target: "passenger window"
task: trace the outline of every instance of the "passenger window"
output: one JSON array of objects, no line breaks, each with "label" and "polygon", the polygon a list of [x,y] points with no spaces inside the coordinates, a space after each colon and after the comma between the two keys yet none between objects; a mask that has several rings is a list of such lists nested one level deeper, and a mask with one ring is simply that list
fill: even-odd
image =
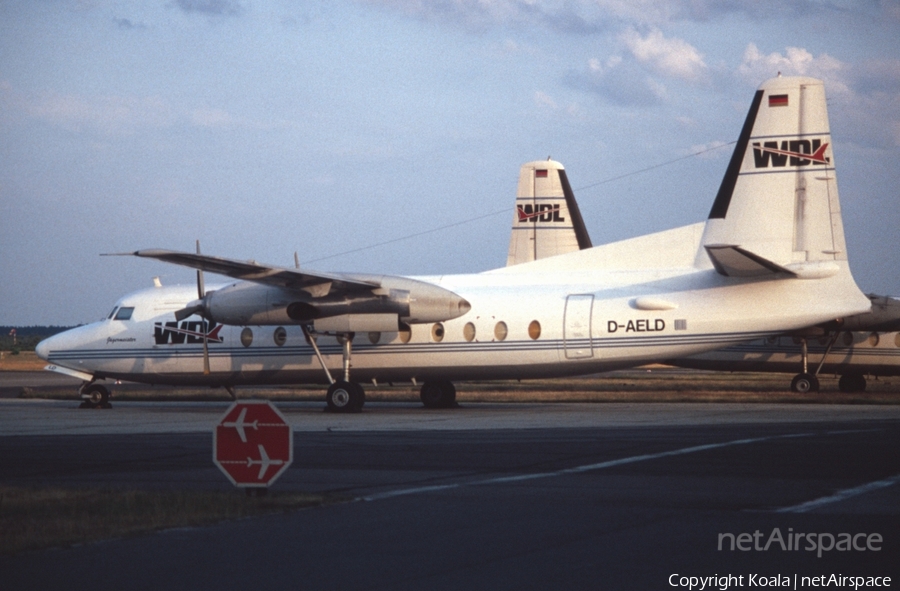
[{"label": "passenger window", "polygon": [[273,338],[276,345],[280,347],[286,343],[287,335],[285,327],[279,327],[274,330]]},{"label": "passenger window", "polygon": [[118,311],[115,316],[115,320],[121,320],[123,321],[132,319],[131,318],[135,307],[121,307]]},{"label": "passenger window", "polygon": [[240,337],[241,342],[244,347],[250,347],[253,341],[253,332],[251,328],[245,327],[242,331]]}]

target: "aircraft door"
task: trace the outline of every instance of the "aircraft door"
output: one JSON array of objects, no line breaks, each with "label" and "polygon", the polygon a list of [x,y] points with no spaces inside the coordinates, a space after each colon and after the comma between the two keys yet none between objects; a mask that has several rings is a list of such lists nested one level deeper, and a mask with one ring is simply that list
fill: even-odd
[{"label": "aircraft door", "polygon": [[593,352],[591,336],[591,324],[592,308],[594,296],[589,294],[567,295],[564,317],[564,334],[565,354],[567,359],[593,358]]}]

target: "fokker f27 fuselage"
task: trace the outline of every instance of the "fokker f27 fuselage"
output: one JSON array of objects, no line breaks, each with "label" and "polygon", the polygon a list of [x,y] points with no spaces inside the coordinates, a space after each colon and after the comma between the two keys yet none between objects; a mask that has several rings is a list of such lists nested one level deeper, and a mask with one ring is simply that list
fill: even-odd
[{"label": "fokker f27 fuselage", "polygon": [[[221,385],[332,382],[326,401],[334,410],[358,410],[364,399],[360,382],[423,382],[422,399],[428,406],[445,406],[454,400],[453,380],[551,377],[588,374],[698,353],[826,322],[868,310],[870,303],[853,282],[847,262],[822,82],[805,78],[777,78],[764,83],[756,95],[707,222],[480,273],[416,278],[345,273],[322,273],[164,250],[143,250],[131,254],[230,276],[238,281],[210,289],[155,287],[120,299],[109,319],[47,339],[37,352],[59,370],[93,380],[111,378],[153,383]],[[759,138],[792,140],[816,137],[824,164],[788,157],[785,167],[759,167],[753,146]],[[695,252],[685,254],[684,242],[700,244]],[[538,223],[524,215],[523,224]]]}]

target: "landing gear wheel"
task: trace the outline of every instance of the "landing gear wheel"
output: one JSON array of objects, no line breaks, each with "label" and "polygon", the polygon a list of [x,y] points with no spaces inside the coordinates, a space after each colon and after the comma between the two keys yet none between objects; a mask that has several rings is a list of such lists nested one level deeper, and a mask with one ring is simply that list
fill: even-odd
[{"label": "landing gear wheel", "polygon": [[442,408],[450,408],[456,406],[456,391],[454,385],[448,381],[426,381],[423,385],[420,392],[420,398],[424,406],[429,409]]},{"label": "landing gear wheel", "polygon": [[111,404],[109,403],[110,393],[103,385],[93,384],[82,390],[81,396],[84,401],[80,408],[111,408]]},{"label": "landing gear wheel", "polygon": [[864,375],[857,373],[843,374],[839,380],[839,388],[841,392],[850,393],[864,392],[867,385]]},{"label": "landing gear wheel", "polygon": [[791,390],[796,393],[819,392],[819,382],[815,375],[806,373],[802,373],[795,376],[791,384]]},{"label": "landing gear wheel", "polygon": [[365,395],[362,387],[358,384],[352,382],[342,381],[335,381],[328,389],[326,395],[327,411],[348,413],[351,412],[360,412],[365,400]]}]

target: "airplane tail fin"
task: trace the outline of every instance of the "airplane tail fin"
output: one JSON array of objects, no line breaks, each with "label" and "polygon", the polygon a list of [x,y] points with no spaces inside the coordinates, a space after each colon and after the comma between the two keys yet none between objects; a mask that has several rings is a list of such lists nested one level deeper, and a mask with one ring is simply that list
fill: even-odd
[{"label": "airplane tail fin", "polygon": [[759,276],[779,273],[801,277],[824,277],[836,273],[847,258],[823,82],[812,78],[779,76],[763,83],[757,91],[709,216],[697,260],[698,265],[710,261],[719,273],[730,276]]},{"label": "airplane tail fin", "polygon": [[547,160],[526,163],[521,167],[517,191],[515,213],[513,219],[507,266],[528,262],[591,247],[591,242],[563,166],[558,162]]}]

